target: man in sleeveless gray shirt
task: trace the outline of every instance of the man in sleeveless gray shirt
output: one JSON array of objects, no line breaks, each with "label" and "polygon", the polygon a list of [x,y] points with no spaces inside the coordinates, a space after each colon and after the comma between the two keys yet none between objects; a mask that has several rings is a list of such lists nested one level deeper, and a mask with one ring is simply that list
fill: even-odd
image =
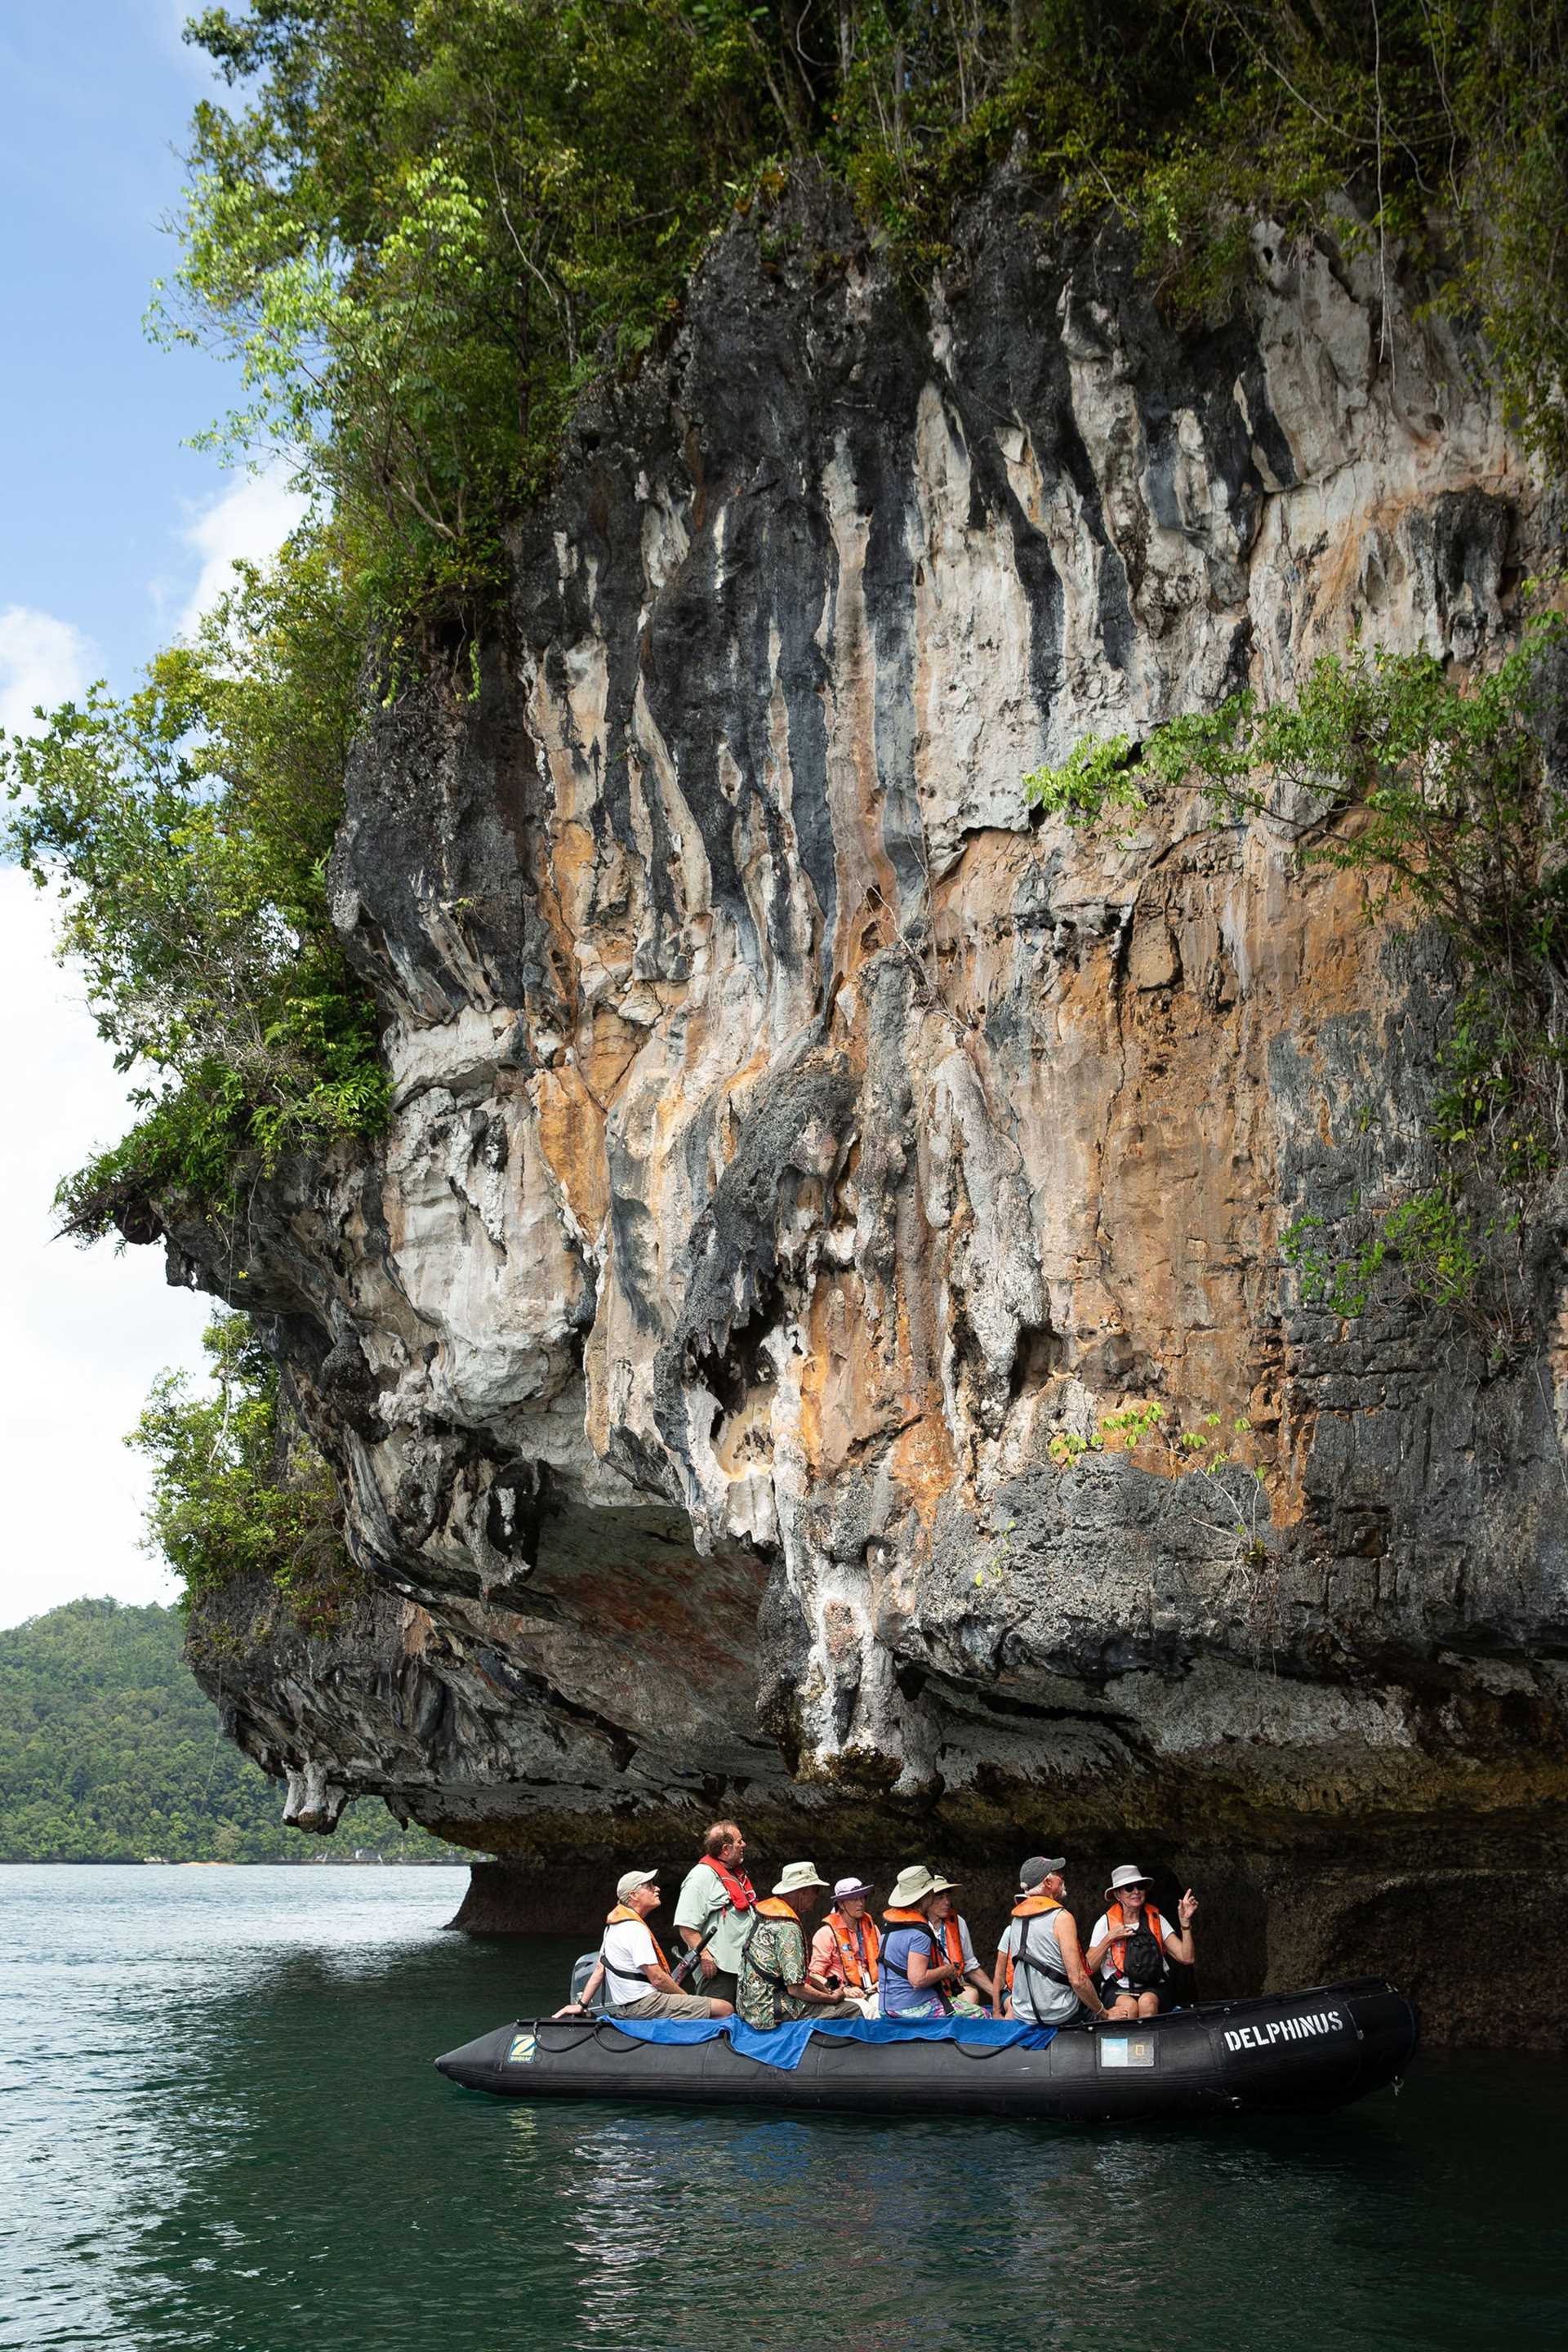
[{"label": "man in sleeveless gray shirt", "polygon": [[1065,1859],[1037,1856],[1026,1861],[1020,1869],[1020,1895],[996,1955],[994,2013],[1044,2025],[1060,2025],[1076,2020],[1084,2012],[1102,2019],[1107,2012],[1085,1965],[1075,1921],[1065,1908]]}]

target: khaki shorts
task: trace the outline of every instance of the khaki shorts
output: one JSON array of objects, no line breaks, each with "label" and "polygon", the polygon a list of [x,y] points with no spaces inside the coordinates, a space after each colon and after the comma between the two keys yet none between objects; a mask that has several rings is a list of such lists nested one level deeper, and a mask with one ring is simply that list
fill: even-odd
[{"label": "khaki shorts", "polygon": [[637,2020],[662,2018],[683,2019],[710,2018],[710,2007],[709,1997],[652,1991],[629,2004],[618,2004],[604,2012],[612,2022],[617,2017]]}]

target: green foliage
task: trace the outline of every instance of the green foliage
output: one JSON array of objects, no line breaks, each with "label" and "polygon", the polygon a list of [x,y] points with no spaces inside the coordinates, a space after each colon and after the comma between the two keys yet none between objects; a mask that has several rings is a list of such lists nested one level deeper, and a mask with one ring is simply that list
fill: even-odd
[{"label": "green foliage", "polygon": [[1184,1502],[1213,1548],[1213,1559],[1222,1580],[1222,1598],[1241,1615],[1258,1655],[1272,1643],[1279,1599],[1277,1561],[1266,1538],[1269,1515],[1261,1472],[1245,1459],[1253,1425],[1245,1414],[1226,1419],[1212,1410],[1185,1425],[1156,1400],[1143,1400],[1094,1417],[1085,1430],[1059,1429],[1050,1438],[1047,1452],[1061,1470],[1076,1470],[1089,1454],[1121,1451],[1140,1461],[1140,1467],[1177,1482]]},{"label": "green foliage", "polygon": [[1504,376],[1537,437],[1560,447],[1567,343],[1559,250],[1568,210],[1563,24],[1533,0],[1326,0],[1309,12],[1278,0],[261,0],[248,13],[209,8],[187,27],[237,94],[196,111],[180,271],[156,313],[165,334],[212,342],[239,358],[247,397],[223,432],[242,446],[285,444],[359,531],[384,609],[437,600],[470,614],[494,581],[504,520],[545,478],[573,400],[595,370],[636,360],[679,306],[685,278],[709,231],[778,176],[775,159],[816,153],[850,183],[867,217],[915,271],[948,252],[953,209],[1002,156],[1014,152],[1067,218],[1121,220],[1177,310],[1214,317],[1233,303],[1262,216],[1290,236],[1330,226],[1342,242],[1413,247],[1442,303],[1485,320]]},{"label": "green foliage", "polygon": [[184,1371],[161,1376],[129,1442],[154,1465],[149,1526],[152,1538],[182,1579],[188,1600],[220,1591],[236,1580],[262,1575],[289,1598],[297,1618],[309,1633],[328,1631],[363,1589],[363,1579],[345,1552],[341,1535],[342,1507],[328,1465],[300,1435],[290,1435],[279,1409],[278,1372],[243,1314],[221,1314],[209,1326],[204,1339],[215,1384],[211,1394],[193,1395]]},{"label": "green foliage", "polygon": [[215,342],[241,361],[247,401],[223,432],[244,447],[282,442],[359,529],[379,604],[395,612],[431,603],[469,615],[495,583],[502,522],[544,478],[572,402],[595,369],[636,358],[671,313],[701,241],[785,126],[768,80],[767,12],[736,0],[698,0],[689,12],[664,0],[265,0],[247,15],[215,7],[195,18],[186,36],[214,57],[241,102],[197,109],[179,277],[155,313],[166,335]]},{"label": "green foliage", "polygon": [[1529,1331],[1530,1303],[1521,1253],[1524,1219],[1507,1195],[1464,1180],[1449,1166],[1435,1182],[1384,1208],[1354,1208],[1348,1222],[1352,1238],[1321,1216],[1310,1214],[1296,1220],[1281,1236],[1281,1258],[1297,1275],[1301,1300],[1347,1321],[1365,1314],[1384,1269],[1395,1272],[1405,1294],[1438,1318],[1468,1328],[1480,1343],[1494,1370],[1510,1362]]},{"label": "green foliage", "polygon": [[1513,652],[1490,674],[1464,682],[1433,657],[1362,647],[1318,660],[1296,699],[1265,709],[1250,694],[1161,728],[1138,748],[1123,738],[1078,745],[1066,761],[1026,780],[1032,798],[1075,826],[1111,822],[1126,835],[1153,803],[1189,788],[1203,796],[1215,824],[1264,824],[1294,843],[1304,864],[1325,864],[1363,877],[1369,918],[1402,900],[1437,925],[1455,950],[1466,984],[1447,1040],[1431,1129],[1444,1164],[1437,1182],[1372,1216],[1348,1250],[1320,1215],[1300,1217],[1280,1237],[1283,1260],[1298,1272],[1302,1299],[1348,1319],[1364,1312],[1384,1265],[1396,1264],[1407,1290],[1428,1308],[1469,1318],[1507,1353],[1521,1331],[1525,1309],[1516,1265],[1520,1217],[1492,1196],[1521,1192],[1568,1155],[1568,796],[1548,770],[1546,749],[1557,719],[1568,620],[1549,609],[1531,621]]},{"label": "green foliage", "polygon": [[1402,898],[1441,926],[1470,979],[1449,1051],[1438,1122],[1444,1139],[1502,1151],[1521,1169],[1541,1167],[1562,1144],[1563,1000],[1568,957],[1568,798],[1547,776],[1544,747],[1560,698],[1557,677],[1568,629],[1563,614],[1547,610],[1528,625],[1517,648],[1489,675],[1461,682],[1434,657],[1362,647],[1318,660],[1296,698],[1267,709],[1247,693],[1231,698],[1215,712],[1176,719],[1135,748],[1124,737],[1078,745],[1066,761],[1026,779],[1031,798],[1076,826],[1098,824],[1112,812],[1124,833],[1153,803],[1190,785],[1204,797],[1217,825],[1260,821],[1297,844],[1303,862],[1327,864],[1364,877],[1370,915]]},{"label": "green foliage", "polygon": [[[372,1129],[385,1105],[369,1009],[332,941],[321,885],[366,639],[394,679],[407,660],[471,677],[474,635],[500,587],[506,526],[547,481],[573,405],[594,376],[632,367],[678,317],[689,268],[725,218],[776,194],[795,162],[814,155],[847,182],[883,246],[919,278],[951,252],[954,211],[1005,155],[1034,178],[1044,224],[1121,224],[1178,318],[1218,319],[1246,281],[1257,224],[1374,249],[1386,274],[1394,243],[1418,262],[1436,306],[1482,324],[1527,435],[1558,458],[1568,449],[1568,79],[1563,11],[1521,0],[300,0],[205,9],[186,29],[227,80],[228,100],[196,109],[178,269],[153,306],[155,332],[218,348],[238,363],[239,404],[212,437],[247,457],[285,449],[315,498],[315,519],[269,577],[247,574],[196,647],[163,656],[142,691],[119,702],[99,689],[7,756],[16,855],[67,888],[66,950],[83,958],[100,1022],[124,1065],[153,1069],[142,1126],[65,1187],[68,1219],[86,1234],[174,1193],[210,1207],[257,1164]],[[1129,774],[1101,745],[1069,761],[1051,786],[1078,815],[1128,797]],[[1362,804],[1386,848],[1407,815],[1368,793]],[[760,250],[775,264],[787,240],[763,217]]]},{"label": "green foliage", "polygon": [[1371,1235],[1348,1257],[1334,1251],[1328,1220],[1311,1213],[1294,1221],[1280,1236],[1281,1258],[1297,1272],[1300,1295],[1306,1304],[1323,1307],[1342,1319],[1357,1317],[1365,1311],[1375,1278],[1388,1255],[1387,1238],[1380,1232]]},{"label": "green foliage", "polygon": [[173,1862],[345,1860],[357,1841],[401,1861],[457,1860],[456,1852],[419,1830],[400,1832],[377,1801],[351,1807],[333,1843],[309,1841],[282,1825],[279,1787],[221,1737],[217,1713],[183,1663],[184,1612],[84,1598],[0,1633],[0,1862],[134,1862],[154,1853]]},{"label": "green foliage", "polygon": [[0,765],[14,807],[4,845],[62,900],[61,951],[80,962],[93,1014],[121,1068],[144,1074],[142,1119],[131,1135],[61,1187],[68,1223],[90,1236],[140,1194],[221,1202],[247,1163],[270,1167],[282,1151],[373,1130],[386,1102],[371,1004],[343,961],[328,918],[323,872],[338,814],[365,626],[365,604],[336,531],[301,535],[268,574],[246,567],[195,642],[161,654],[142,689],[119,701],[100,686],[56,712],[37,737],[0,743]]},{"label": "green foliage", "polygon": [[1086,1432],[1060,1429],[1052,1435],[1047,1452],[1060,1468],[1076,1467],[1089,1453],[1108,1451],[1133,1454],[1147,1442],[1155,1440],[1164,1458],[1163,1466],[1178,1475],[1196,1470],[1212,1475],[1234,1465],[1240,1457],[1232,1451],[1232,1441],[1248,1436],[1252,1423],[1244,1416],[1235,1417],[1229,1433],[1224,1433],[1222,1417],[1214,1412],[1201,1417],[1194,1426],[1167,1430],[1168,1410],[1157,1401],[1148,1399],[1097,1417]]},{"label": "green foliage", "polygon": [[1436,657],[1363,647],[1319,657],[1296,698],[1264,708],[1250,693],[1231,697],[1214,713],[1184,716],[1159,728],[1138,748],[1123,737],[1079,744],[1061,766],[1038,769],[1025,781],[1032,800],[1076,825],[1096,824],[1111,810],[1134,822],[1152,802],[1189,783],[1199,789],[1220,824],[1261,818],[1301,845],[1304,856],[1367,875],[1377,910],[1400,895],[1436,916],[1468,959],[1504,962],[1504,985],[1533,999],[1539,992],[1541,966],[1562,955],[1568,806],[1543,784],[1542,732],[1558,696],[1550,658],[1568,642],[1568,621],[1552,610],[1536,617],[1515,649],[1491,674],[1462,683]]},{"label": "green foliage", "polygon": [[1109,1413],[1097,1413],[1086,1430],[1056,1430],[1046,1450],[1059,1470],[1076,1470],[1090,1454],[1129,1454],[1147,1474],[1172,1479],[1205,1544],[1218,1603],[1238,1626],[1256,1662],[1274,1648],[1279,1632],[1279,1554],[1269,1543],[1269,1503],[1260,1470],[1245,1459],[1254,1424],[1243,1414],[1200,1413],[1193,1422],[1173,1417],[1152,1396]]}]

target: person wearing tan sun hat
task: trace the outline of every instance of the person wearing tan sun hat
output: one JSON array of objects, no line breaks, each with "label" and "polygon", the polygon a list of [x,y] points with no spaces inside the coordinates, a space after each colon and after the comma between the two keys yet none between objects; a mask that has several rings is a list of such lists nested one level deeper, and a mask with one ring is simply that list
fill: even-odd
[{"label": "person wearing tan sun hat", "polygon": [[963,1976],[962,1958],[950,1955],[942,1923],[949,1907],[945,1900],[957,1883],[934,1875],[925,1864],[913,1864],[901,1871],[890,1892],[883,1920],[881,2013],[885,2018],[935,2019],[952,2014]]},{"label": "person wearing tan sun hat", "polygon": [[829,1886],[808,1860],[788,1864],[770,1895],[755,1903],[741,1954],[736,2007],[744,2023],[766,2032],[787,2021],[859,2017],[860,2010],[809,1969],[805,1925]]},{"label": "person wearing tan sun hat", "polygon": [[1091,1933],[1085,1961],[1114,2021],[1127,2021],[1158,2015],[1171,1959],[1191,1968],[1195,1963],[1195,1948],[1192,1925],[1199,1902],[1189,1887],[1178,1903],[1179,1928],[1173,1928],[1151,1900],[1147,1877],[1133,1864],[1115,1867],[1105,1893],[1107,1906]]}]

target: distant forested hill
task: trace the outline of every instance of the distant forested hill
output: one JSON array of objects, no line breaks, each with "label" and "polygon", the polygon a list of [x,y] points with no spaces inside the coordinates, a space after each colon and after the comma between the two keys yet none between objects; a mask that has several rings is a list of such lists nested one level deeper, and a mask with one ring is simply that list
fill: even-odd
[{"label": "distant forested hill", "polygon": [[0,1862],[143,1860],[349,1860],[356,1845],[379,1851],[387,1860],[462,1860],[467,1856],[416,1830],[403,1833],[380,1804],[367,1801],[349,1809],[334,1840],[317,1840],[281,1826],[282,1790],[218,1734],[216,1711],[183,1663],[184,1620],[177,1609],[82,1599],[0,1633]]}]

